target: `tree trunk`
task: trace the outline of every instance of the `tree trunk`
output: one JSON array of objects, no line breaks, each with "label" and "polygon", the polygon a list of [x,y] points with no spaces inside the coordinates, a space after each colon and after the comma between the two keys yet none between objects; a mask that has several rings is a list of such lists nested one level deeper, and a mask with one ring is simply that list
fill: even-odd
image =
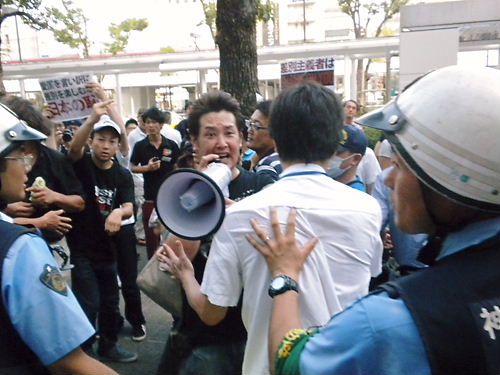
[{"label": "tree trunk", "polygon": [[219,47],[220,63],[220,89],[232,94],[239,101],[243,115],[251,116],[256,104],[256,94],[258,90],[257,65],[256,30],[257,0],[217,0],[217,9],[216,27],[217,31],[216,40]]}]

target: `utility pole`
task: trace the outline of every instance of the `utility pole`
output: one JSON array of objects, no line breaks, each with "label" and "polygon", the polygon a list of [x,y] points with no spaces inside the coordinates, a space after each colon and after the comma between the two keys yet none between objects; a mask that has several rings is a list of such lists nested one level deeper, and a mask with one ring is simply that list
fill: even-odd
[{"label": "utility pole", "polygon": [[305,2],[306,0],[301,1],[303,2],[303,40],[305,44],[306,40],[306,6]]}]

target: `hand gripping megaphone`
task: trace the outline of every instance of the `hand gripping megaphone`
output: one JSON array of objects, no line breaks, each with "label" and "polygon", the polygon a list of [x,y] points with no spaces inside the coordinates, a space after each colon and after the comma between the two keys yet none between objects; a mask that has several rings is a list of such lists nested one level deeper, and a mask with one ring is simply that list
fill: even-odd
[{"label": "hand gripping megaphone", "polygon": [[156,211],[161,221],[170,232],[184,239],[197,240],[216,232],[222,223],[225,215],[225,204],[224,197],[229,195],[228,186],[231,180],[231,170],[227,165],[213,161],[203,173],[194,169],[184,168],[178,169],[169,174],[161,184],[156,199]]}]

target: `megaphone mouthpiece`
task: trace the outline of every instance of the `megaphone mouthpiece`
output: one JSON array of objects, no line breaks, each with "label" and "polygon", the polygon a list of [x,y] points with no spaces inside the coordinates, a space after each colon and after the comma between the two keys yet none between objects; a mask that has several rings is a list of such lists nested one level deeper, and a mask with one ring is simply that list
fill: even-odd
[{"label": "megaphone mouthpiece", "polygon": [[184,239],[194,240],[203,238],[216,232],[222,223],[225,215],[225,204],[224,197],[229,195],[228,186],[231,180],[231,169],[223,163],[211,163],[204,172],[186,168],[175,170],[166,177],[160,186],[156,200],[156,210],[161,221],[170,232]]},{"label": "megaphone mouthpiece", "polygon": [[180,196],[180,203],[183,208],[189,212],[190,212],[200,207],[214,199],[215,197],[212,191],[206,188],[206,184],[197,179],[192,185],[185,193]]}]

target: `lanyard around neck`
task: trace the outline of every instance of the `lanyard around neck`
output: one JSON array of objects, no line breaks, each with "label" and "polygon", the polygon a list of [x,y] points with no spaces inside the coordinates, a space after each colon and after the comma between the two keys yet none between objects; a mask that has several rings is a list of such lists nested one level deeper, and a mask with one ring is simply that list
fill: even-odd
[{"label": "lanyard around neck", "polygon": [[328,176],[327,173],[318,171],[305,171],[301,172],[296,172],[287,174],[280,177],[280,179],[286,178],[289,177],[307,175],[323,175]]}]

